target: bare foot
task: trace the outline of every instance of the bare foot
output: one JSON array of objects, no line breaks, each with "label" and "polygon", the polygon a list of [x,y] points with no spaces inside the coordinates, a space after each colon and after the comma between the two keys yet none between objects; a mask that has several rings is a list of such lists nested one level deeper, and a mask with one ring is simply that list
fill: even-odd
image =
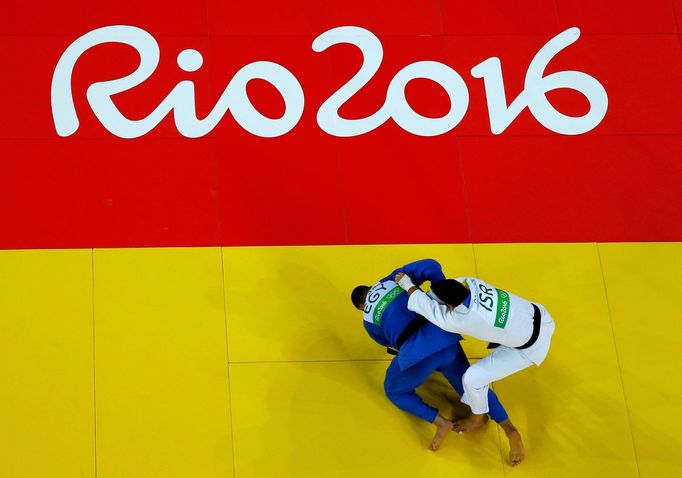
[{"label": "bare foot", "polygon": [[511,466],[515,466],[522,462],[525,457],[525,450],[520,433],[516,429],[507,434],[509,440],[510,446],[510,452],[509,457]]},{"label": "bare foot", "polygon": [[453,429],[460,433],[465,433],[470,432],[482,426],[487,423],[489,419],[487,414],[477,415],[473,414],[468,417],[464,419],[459,419],[454,422]]},{"label": "bare foot", "polygon": [[434,422],[437,427],[436,433],[431,443],[429,448],[433,451],[437,451],[445,437],[453,428],[453,422],[442,417],[438,416]]}]

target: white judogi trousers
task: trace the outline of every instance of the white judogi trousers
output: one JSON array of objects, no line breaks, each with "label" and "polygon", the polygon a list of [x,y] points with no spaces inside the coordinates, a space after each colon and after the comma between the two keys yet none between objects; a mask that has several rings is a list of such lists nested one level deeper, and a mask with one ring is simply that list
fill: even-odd
[{"label": "white judogi trousers", "polygon": [[501,345],[495,349],[490,354],[471,366],[463,376],[464,395],[461,397],[461,401],[470,406],[473,414],[483,414],[488,413],[488,390],[491,383],[527,368],[534,364],[539,365],[545,358],[549,350],[551,340],[555,327],[552,317],[543,306],[537,304],[541,312],[541,328],[537,341],[529,348],[522,350]]}]

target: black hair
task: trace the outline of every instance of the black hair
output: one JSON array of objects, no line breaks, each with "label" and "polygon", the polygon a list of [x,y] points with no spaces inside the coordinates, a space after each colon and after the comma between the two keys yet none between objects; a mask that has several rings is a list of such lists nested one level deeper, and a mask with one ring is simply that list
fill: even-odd
[{"label": "black hair", "polygon": [[351,300],[354,306],[357,308],[365,301],[366,294],[370,287],[363,285],[361,285],[354,288],[351,294]]},{"label": "black hair", "polygon": [[440,300],[451,306],[458,306],[464,301],[469,293],[465,286],[458,281],[453,279],[447,279],[437,282],[432,285],[432,290]]}]

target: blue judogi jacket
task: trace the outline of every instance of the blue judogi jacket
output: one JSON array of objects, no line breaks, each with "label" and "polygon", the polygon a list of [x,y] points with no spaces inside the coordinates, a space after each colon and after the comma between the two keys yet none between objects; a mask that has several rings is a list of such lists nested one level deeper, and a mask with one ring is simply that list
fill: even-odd
[{"label": "blue judogi jacket", "polygon": [[[408,338],[399,350],[397,358],[400,368],[405,370],[437,352],[460,341],[462,337],[458,334],[446,332],[430,322],[426,321],[415,334]],[[397,342],[403,330],[419,315],[407,309],[408,296],[405,290],[386,307],[379,325],[363,320],[364,327],[372,339],[381,345],[398,349]],[[406,265],[394,271],[379,282],[393,280],[397,273],[402,272],[409,276],[415,285],[419,286],[426,281],[433,283],[446,279],[438,262],[432,259],[424,259]]]}]

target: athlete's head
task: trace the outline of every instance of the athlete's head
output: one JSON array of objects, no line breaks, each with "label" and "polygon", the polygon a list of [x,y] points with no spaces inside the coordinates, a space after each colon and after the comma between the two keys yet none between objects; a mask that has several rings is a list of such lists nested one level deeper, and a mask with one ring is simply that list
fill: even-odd
[{"label": "athlete's head", "polygon": [[453,279],[448,279],[437,282],[432,285],[432,290],[438,298],[446,304],[449,308],[453,308],[461,304],[466,298],[468,294],[468,291],[465,286],[458,281]]},{"label": "athlete's head", "polygon": [[351,296],[351,300],[354,306],[355,307],[360,310],[363,310],[367,294],[369,287],[364,285],[359,285],[352,290]]}]

